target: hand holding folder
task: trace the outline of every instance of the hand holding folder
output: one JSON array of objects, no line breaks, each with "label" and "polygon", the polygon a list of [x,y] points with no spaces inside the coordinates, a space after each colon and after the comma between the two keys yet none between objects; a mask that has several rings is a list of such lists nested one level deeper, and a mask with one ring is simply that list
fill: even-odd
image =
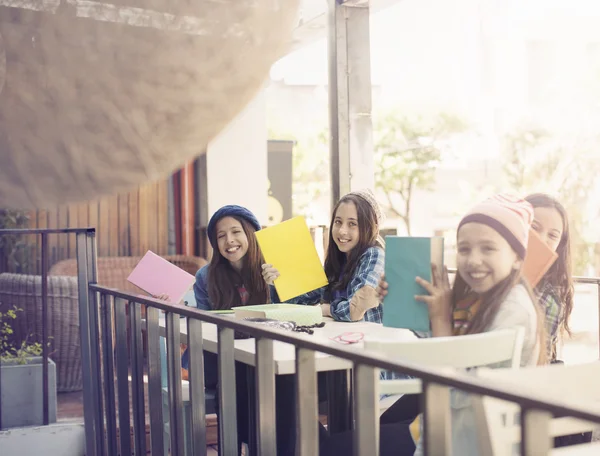
[{"label": "hand holding folder", "polygon": [[131,283],[140,288],[154,297],[163,297],[168,296],[171,303],[179,303],[195,282],[195,277],[187,272],[149,250],[136,266],[127,279]]},{"label": "hand holding folder", "polygon": [[255,233],[258,242],[266,262],[272,264],[279,273],[279,277],[274,281],[274,285],[281,300],[284,301],[325,286],[328,282],[326,277],[308,227],[303,217],[296,217],[279,224],[262,230]]},{"label": "hand holding folder", "polygon": [[408,237],[386,236],[386,251],[385,274],[388,285],[388,293],[384,299],[383,320],[383,326],[411,329],[409,330],[424,332],[430,330],[429,310],[427,304],[416,301],[415,296],[427,294],[426,290],[415,281],[418,276],[432,283],[431,267],[433,263],[441,272],[443,268],[443,238],[439,237],[428,238],[420,237]]}]

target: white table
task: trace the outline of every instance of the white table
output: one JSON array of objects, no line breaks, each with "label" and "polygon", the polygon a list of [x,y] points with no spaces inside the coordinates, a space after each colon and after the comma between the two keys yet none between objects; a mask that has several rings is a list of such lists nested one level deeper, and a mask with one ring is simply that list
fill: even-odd
[{"label": "white table", "polygon": [[[296,333],[302,337],[327,345],[336,346],[345,346],[362,351],[364,343],[360,342],[349,345],[342,344],[330,339],[341,334],[351,332],[359,332],[364,334],[364,338],[382,340],[409,341],[417,338],[410,330],[385,327],[380,324],[368,322],[357,322],[353,323],[336,321],[328,317],[324,317],[325,327],[314,329],[314,334]],[[274,340],[273,349],[276,375],[295,374],[295,346]],[[323,353],[319,352],[316,355],[316,370],[319,372],[352,369],[352,362]],[[234,355],[236,360],[250,366],[255,366],[255,338],[234,340],[235,350]],[[213,353],[218,353],[217,336],[217,326],[210,323],[202,323],[203,349]],[[181,343],[187,344],[188,340],[187,333],[187,322],[182,318],[180,324]],[[165,335],[165,322],[163,317],[160,321],[161,335]],[[223,315],[224,318],[234,318],[231,316]],[[289,332],[281,330],[282,333]]]},{"label": "white table", "polygon": [[[352,428],[352,411],[351,382],[348,375],[349,371],[353,367],[352,362],[323,353],[316,352],[316,372],[329,372],[327,379],[327,386],[329,407],[328,414],[328,426],[331,432],[343,431]],[[385,327],[380,324],[368,322],[340,322],[324,316],[325,326],[322,328],[314,328],[314,334],[295,333],[301,337],[327,345],[336,346],[346,346],[356,350],[364,350],[364,345],[362,341],[351,345],[342,344],[331,339],[336,336],[351,332],[358,332],[363,333],[365,339],[409,341],[417,338],[410,330]],[[274,340],[273,347],[275,375],[295,374],[295,346]],[[255,338],[248,339],[238,339],[234,341],[234,354],[235,360],[249,366],[255,367]],[[202,323],[203,350],[214,353],[218,353],[218,338],[217,325],[210,323]],[[182,318],[180,322],[180,342],[188,344],[187,325],[186,320]],[[164,316],[159,322],[161,335],[166,335],[165,322]],[[253,388],[254,382],[249,374],[248,390]],[[233,315],[223,314],[222,318],[233,318]],[[249,396],[254,396],[254,392],[249,391]],[[283,334],[290,332],[281,330]]]}]

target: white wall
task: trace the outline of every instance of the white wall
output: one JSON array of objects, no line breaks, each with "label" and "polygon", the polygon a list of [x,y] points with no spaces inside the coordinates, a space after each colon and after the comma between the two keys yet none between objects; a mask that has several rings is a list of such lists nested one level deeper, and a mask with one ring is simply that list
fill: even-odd
[{"label": "white wall", "polygon": [[267,193],[268,187],[266,105],[266,98],[264,88],[257,95],[241,113],[207,146],[207,175],[208,211],[209,217],[222,206],[230,204],[237,204],[248,208],[255,214],[261,223],[267,223]]}]

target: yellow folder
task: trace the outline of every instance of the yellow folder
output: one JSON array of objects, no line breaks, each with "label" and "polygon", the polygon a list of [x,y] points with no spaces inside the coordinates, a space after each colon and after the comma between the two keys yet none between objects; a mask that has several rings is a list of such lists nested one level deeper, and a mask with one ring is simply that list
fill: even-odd
[{"label": "yellow folder", "polygon": [[275,287],[282,302],[329,284],[326,277],[308,227],[303,217],[296,217],[279,224],[262,230],[255,233],[259,245],[266,262],[273,265],[281,274],[275,281]]}]

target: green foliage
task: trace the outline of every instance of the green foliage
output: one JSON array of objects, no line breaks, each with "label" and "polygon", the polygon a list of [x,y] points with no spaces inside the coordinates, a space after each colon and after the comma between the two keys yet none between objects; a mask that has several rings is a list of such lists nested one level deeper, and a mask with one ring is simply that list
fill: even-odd
[{"label": "green foliage", "polygon": [[520,126],[505,136],[502,146],[503,166],[504,175],[509,188],[521,195],[537,192],[543,192],[553,195],[564,205],[569,215],[574,266],[574,273],[578,275],[585,274],[587,265],[591,262],[590,254],[593,244],[598,240],[594,239],[599,212],[591,213],[588,201],[593,200],[596,177],[600,171],[600,165],[594,156],[598,146],[598,138],[586,138],[581,136],[575,139],[571,137],[562,137],[552,131],[536,126]]},{"label": "green foliage", "polygon": [[402,219],[409,235],[412,231],[410,222],[412,197],[416,189],[433,190],[435,182],[435,172],[442,159],[443,148],[442,141],[457,133],[464,131],[469,127],[462,119],[452,114],[442,113],[432,117],[416,116],[411,117],[394,112],[390,112],[377,119],[374,126],[374,138],[376,187],[386,195],[389,210]]},{"label": "green foliage", "polygon": [[34,356],[41,356],[42,352],[42,344],[38,343],[30,343],[26,340],[19,345],[15,345],[10,342],[10,337],[14,332],[11,324],[12,320],[16,320],[18,312],[22,312],[22,310],[14,306],[6,312],[0,312],[0,362],[12,361],[18,364],[26,364],[28,358]]}]

